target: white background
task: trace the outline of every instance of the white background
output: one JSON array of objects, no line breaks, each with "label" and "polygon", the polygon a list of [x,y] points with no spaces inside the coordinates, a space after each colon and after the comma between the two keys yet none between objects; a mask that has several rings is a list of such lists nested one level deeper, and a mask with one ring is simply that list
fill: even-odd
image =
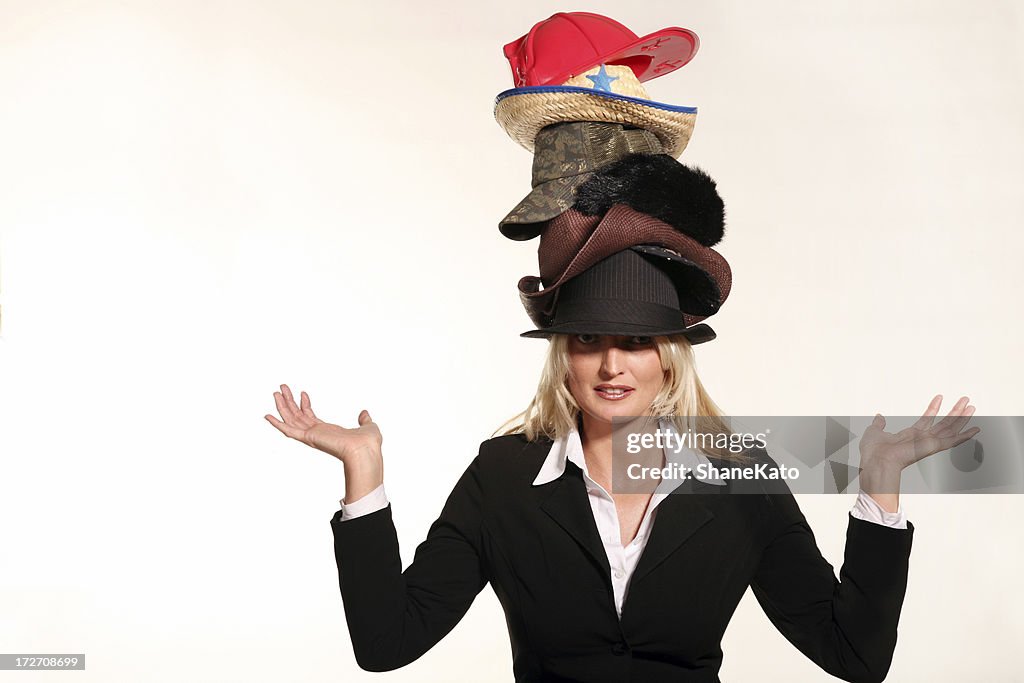
[{"label": "white background", "polygon": [[[530,327],[514,283],[536,270],[536,245],[501,238],[496,223],[529,189],[530,155],[510,141],[492,118],[493,96],[512,85],[501,47],[556,10],[583,9],[613,16],[641,35],[675,24],[698,32],[702,49],[686,68],[646,84],[653,100],[700,107],[694,138],[680,160],[703,167],[717,180],[727,207],[727,234],[719,248],[735,270],[733,293],[714,322],[720,339],[696,348],[701,377],[722,408],[733,415],[915,414],[940,392],[947,408],[964,393],[987,415],[1022,415],[1021,214],[1024,204],[1024,7],[1015,2],[598,2],[578,8],[539,2],[89,2],[0,2],[0,652],[86,652],[86,672],[29,674],[35,681],[511,681],[511,656],[501,607],[488,587],[456,629],[420,660],[391,675],[359,671],[347,636],[329,524],[344,489],[341,463],[278,434],[264,419],[279,383],[309,392],[321,418],[348,425],[367,407],[383,429],[387,484],[406,563],[480,443],[532,397],[546,343],[517,336]],[[903,496],[915,533],[908,589],[890,681],[1024,681],[1019,650],[1023,635],[1021,496]],[[833,681],[785,641],[747,593],[724,639],[723,681]],[[823,553],[839,570],[852,495],[799,497]]]}]

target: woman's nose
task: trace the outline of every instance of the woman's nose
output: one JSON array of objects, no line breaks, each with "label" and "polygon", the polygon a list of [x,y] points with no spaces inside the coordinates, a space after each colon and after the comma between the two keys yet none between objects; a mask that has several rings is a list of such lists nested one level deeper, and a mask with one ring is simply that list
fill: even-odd
[{"label": "woman's nose", "polygon": [[610,377],[615,376],[621,373],[622,355],[623,351],[613,344],[611,344],[604,349],[601,368],[603,375]]}]

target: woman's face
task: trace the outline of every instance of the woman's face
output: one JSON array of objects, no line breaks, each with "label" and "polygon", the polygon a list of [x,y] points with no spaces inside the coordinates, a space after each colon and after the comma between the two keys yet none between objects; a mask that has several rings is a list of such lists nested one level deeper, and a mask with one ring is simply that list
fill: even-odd
[{"label": "woman's face", "polygon": [[597,421],[611,423],[613,416],[646,416],[663,383],[665,372],[662,368],[656,344],[652,337],[611,336],[580,334],[569,336],[568,353],[570,370],[569,389],[585,416]]}]

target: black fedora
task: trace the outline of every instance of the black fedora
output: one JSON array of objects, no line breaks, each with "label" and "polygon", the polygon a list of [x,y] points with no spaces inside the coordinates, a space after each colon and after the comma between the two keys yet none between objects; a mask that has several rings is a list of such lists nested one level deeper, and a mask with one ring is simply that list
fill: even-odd
[{"label": "black fedora", "polygon": [[580,334],[650,336],[684,335],[692,345],[712,340],[717,336],[714,330],[705,323],[687,326],[680,308],[680,289],[688,285],[672,275],[679,270],[666,266],[682,257],[672,251],[658,246],[640,245],[617,252],[598,262],[563,284],[555,295],[554,310],[550,323],[542,328],[524,332],[519,336],[531,338],[548,338],[554,334]]},{"label": "black fedora", "polygon": [[[625,204],[615,204],[602,215],[588,216],[573,207],[551,221],[542,233],[538,255],[541,276],[524,276],[518,283],[521,301],[535,327],[544,328],[551,324],[556,297],[562,286],[595,264],[613,254],[638,245],[649,245],[670,250],[670,255],[657,262],[667,269],[676,287],[685,325],[692,326],[717,312],[731,290],[731,271],[728,263],[719,253],[680,230],[650,215],[642,213]],[[663,255],[659,250],[653,255]]]}]

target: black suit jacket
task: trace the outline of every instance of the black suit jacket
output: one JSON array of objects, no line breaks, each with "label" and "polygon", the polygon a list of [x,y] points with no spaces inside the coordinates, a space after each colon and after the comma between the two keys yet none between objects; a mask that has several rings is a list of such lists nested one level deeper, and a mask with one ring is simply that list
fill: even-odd
[{"label": "black suit jacket", "polygon": [[[728,487],[686,482],[690,494],[670,495],[660,503],[649,538],[632,577],[619,620],[614,603],[608,562],[589,504],[581,470],[569,461],[562,477],[541,486],[531,485],[553,442],[512,435],[487,440],[457,484],[404,573],[390,507],[342,523],[340,510],[331,521],[342,596],[356,660],[363,669],[384,672],[415,661],[454,627],[489,581],[505,611],[510,634],[516,682],[717,682],[722,659],[721,638],[748,585],[772,622],[789,641],[827,672],[850,682],[883,681],[890,666],[906,584],[913,526],[900,530],[849,517],[844,563],[838,579],[817,548],[812,532],[785,482],[731,481]],[[749,495],[726,495],[744,486],[755,487]],[[764,450],[755,457],[776,466]]]}]

